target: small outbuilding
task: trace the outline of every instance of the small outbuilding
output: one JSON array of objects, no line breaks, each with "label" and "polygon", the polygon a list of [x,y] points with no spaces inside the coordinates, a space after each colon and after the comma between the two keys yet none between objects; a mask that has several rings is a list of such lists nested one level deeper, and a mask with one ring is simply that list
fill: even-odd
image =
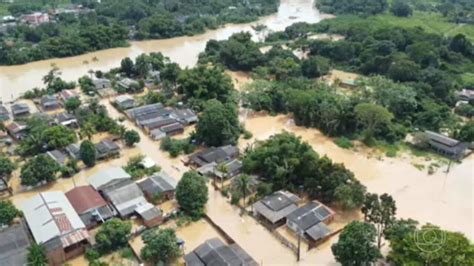
[{"label": "small outbuilding", "polygon": [[141,218],[143,222],[146,227],[151,228],[159,225],[163,223],[163,215],[162,211],[153,205],[149,203],[148,203],[141,205],[136,208],[135,211]]}]

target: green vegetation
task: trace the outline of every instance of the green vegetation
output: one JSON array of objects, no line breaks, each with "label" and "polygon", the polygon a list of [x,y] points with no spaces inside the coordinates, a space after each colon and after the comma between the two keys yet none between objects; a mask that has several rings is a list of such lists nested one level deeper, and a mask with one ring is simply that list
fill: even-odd
[{"label": "green vegetation", "polygon": [[183,139],[173,139],[169,137],[166,137],[160,140],[160,149],[169,152],[170,156],[174,158],[181,154],[189,154],[193,152],[196,147],[194,144],[192,144],[189,138]]},{"label": "green vegetation", "polygon": [[376,194],[368,193],[365,197],[364,205],[362,206],[361,210],[364,215],[365,221],[373,224],[376,229],[377,246],[379,250],[381,248],[382,240],[383,235],[385,231],[395,220],[396,210],[397,210],[395,202],[391,196],[385,193],[380,196]]},{"label": "green vegetation", "polygon": [[196,126],[196,132],[195,136],[198,142],[210,147],[215,146],[214,147],[236,143],[240,134],[240,126],[238,118],[238,112],[236,107],[234,104],[230,103],[223,104],[217,100],[208,100],[206,103],[203,111]]},{"label": "green vegetation", "polygon": [[33,186],[40,184],[42,182],[51,182],[56,180],[57,174],[60,169],[60,165],[46,154],[40,154],[29,160],[22,166],[21,171],[20,177],[22,185]]},{"label": "green vegetation", "polygon": [[364,16],[377,14],[386,11],[388,7],[388,0],[317,0],[316,5],[320,11],[325,13],[342,14],[349,14],[364,15]]},{"label": "green vegetation", "polygon": [[96,241],[96,246],[94,247],[99,253],[99,254],[103,255],[127,246],[128,244],[128,237],[131,231],[131,223],[128,221],[122,221],[116,218],[107,221],[103,224],[101,226],[95,237]]},{"label": "green vegetation", "polygon": [[140,253],[141,258],[148,262],[155,264],[159,262],[165,263],[167,265],[174,261],[181,253],[181,252],[177,244],[178,240],[175,233],[174,229],[163,229],[159,230],[152,230],[145,232],[142,236],[143,241],[145,244]]},{"label": "green vegetation", "polygon": [[204,177],[193,171],[189,171],[184,173],[177,185],[176,192],[176,199],[180,208],[182,212],[190,217],[194,220],[201,218],[204,214],[204,207],[208,200],[208,191]]},{"label": "green vegetation", "polygon": [[[93,10],[77,15],[73,14],[60,14],[52,17],[51,22],[42,24],[36,27],[31,27],[27,25],[20,25],[10,28],[6,35],[0,36],[0,47],[4,52],[0,53],[0,65],[9,65],[20,64],[55,57],[65,57],[114,47],[127,46],[127,38],[140,39],[160,39],[202,33],[207,29],[214,29],[226,23],[241,23],[253,21],[261,16],[276,12],[279,2],[275,0],[252,0],[244,2],[238,0],[206,1],[193,2],[186,0],[167,1],[127,0],[117,0],[113,1],[80,1],[84,6]],[[8,10],[16,16],[34,11],[45,10],[49,7],[56,7],[57,1],[42,1],[42,3],[16,3],[8,6]],[[129,27],[135,29],[130,31]]]},{"label": "green vegetation", "polygon": [[338,242],[332,245],[332,251],[337,261],[345,266],[354,265],[368,265],[374,262],[382,256],[379,250],[375,245],[376,231],[374,226],[368,223],[355,221],[345,226],[339,237]]},{"label": "green vegetation", "polygon": [[28,247],[27,258],[28,265],[37,266],[44,266],[48,265],[48,263],[46,255],[46,251],[44,247],[44,246],[36,244],[37,243],[33,243]]},{"label": "green vegetation", "polygon": [[83,162],[86,166],[91,167],[95,165],[96,161],[96,152],[95,145],[91,142],[92,141],[86,140],[81,143],[80,148],[80,157]]},{"label": "green vegetation", "polygon": [[15,169],[16,167],[14,163],[7,157],[0,156],[0,181],[4,183],[2,184],[9,190],[10,194],[11,192],[8,188],[8,181],[10,178],[12,173]]},{"label": "green vegetation", "polygon": [[137,179],[141,178],[145,176],[149,176],[160,171],[160,167],[155,165],[155,166],[148,168],[144,168],[143,163],[143,159],[146,158],[142,155],[132,156],[128,161],[127,164],[124,168],[125,171],[132,176],[133,179]]},{"label": "green vegetation", "polygon": [[347,138],[343,137],[339,137],[335,139],[334,138],[334,143],[338,146],[344,149],[349,149],[353,147],[354,146],[352,142]]},{"label": "green vegetation", "polygon": [[3,200],[1,201],[0,202],[0,226],[6,225],[10,225],[14,219],[18,216],[20,212],[16,208],[11,201],[7,200]]},{"label": "green vegetation", "polygon": [[260,175],[264,181],[270,183],[272,191],[277,191],[281,189],[286,189],[300,193],[302,189],[311,199],[316,199],[326,203],[332,203],[339,204],[343,207],[351,209],[361,207],[364,200],[365,188],[354,176],[353,173],[348,170],[341,164],[335,164],[327,157],[320,157],[308,144],[303,142],[297,137],[289,133],[283,133],[273,136],[262,142],[256,142],[253,148],[248,150],[243,157],[243,168],[246,173]]},{"label": "green vegetation", "polygon": [[129,147],[133,147],[135,144],[140,142],[140,136],[138,132],[134,130],[126,130],[124,134],[124,138],[125,144]]}]

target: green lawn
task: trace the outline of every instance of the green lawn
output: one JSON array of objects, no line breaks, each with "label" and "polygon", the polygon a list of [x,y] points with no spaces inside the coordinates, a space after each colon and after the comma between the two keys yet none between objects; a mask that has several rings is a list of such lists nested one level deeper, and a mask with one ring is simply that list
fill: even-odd
[{"label": "green lawn", "polygon": [[398,17],[391,15],[387,14],[379,15],[369,18],[377,23],[403,27],[409,28],[410,27],[420,27],[426,30],[426,31],[441,34],[448,36],[452,36],[461,33],[467,36],[470,40],[474,41],[474,25],[465,25],[455,24],[450,22],[444,17],[438,13],[416,12],[412,16],[406,18],[402,17]]}]

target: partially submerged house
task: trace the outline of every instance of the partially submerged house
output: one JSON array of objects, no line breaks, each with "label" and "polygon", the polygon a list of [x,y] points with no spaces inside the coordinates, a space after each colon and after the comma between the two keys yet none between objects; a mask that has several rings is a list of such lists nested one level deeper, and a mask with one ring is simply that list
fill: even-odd
[{"label": "partially submerged house", "polygon": [[161,139],[166,137],[166,134],[163,132],[158,128],[156,129],[154,129],[149,132],[150,137],[154,140],[156,141],[161,140]]},{"label": "partially submerged house", "polygon": [[156,173],[151,176],[144,179],[138,182],[137,183],[140,188],[145,194],[148,199],[152,201],[158,197],[160,199],[169,200],[174,198],[175,190],[176,190],[177,182],[174,178],[170,176],[165,172],[161,171],[160,173]]},{"label": "partially submerged house", "polygon": [[70,99],[75,98],[79,98],[79,95],[73,90],[64,90],[58,93],[58,95],[60,100],[64,103],[68,101]]},{"label": "partially submerged house", "polygon": [[114,102],[120,109],[125,110],[133,108],[135,105],[135,100],[132,96],[128,95],[120,95],[116,97]]},{"label": "partially submerged house", "polygon": [[295,210],[286,217],[288,228],[296,234],[306,238],[310,244],[313,243],[313,244],[324,239],[330,235],[330,229],[325,225],[332,221],[334,217],[334,213],[332,210],[321,203],[316,201],[312,201],[299,208]]},{"label": "partially submerged house", "polygon": [[92,187],[98,191],[100,191],[105,188],[110,186],[114,186],[124,181],[131,180],[131,176],[121,167],[109,167],[102,169],[98,172],[88,177],[88,182]]},{"label": "partially submerged house", "polygon": [[65,166],[67,161],[67,154],[59,150],[54,150],[46,152],[47,155],[61,166]]},{"label": "partially submerged house", "polygon": [[239,156],[240,153],[237,147],[230,145],[219,147],[212,147],[202,151],[196,153],[190,156],[188,160],[188,163],[193,165],[197,167],[201,167],[205,165],[213,162],[218,163],[235,159]]},{"label": "partially submerged house", "polygon": [[20,208],[23,214],[36,243],[43,246],[45,248],[48,261],[50,265],[62,265],[67,260],[82,254],[90,244],[91,239],[87,230],[84,224],[64,194],[64,193],[56,191],[57,192],[42,192],[25,201]]},{"label": "partially submerged house", "polygon": [[242,266],[256,266],[259,264],[236,243],[229,245],[225,245],[220,239],[216,238],[212,238],[200,245],[195,249],[191,252],[184,256],[185,264],[187,266],[204,266],[219,265]]},{"label": "partially submerged house", "polygon": [[28,248],[31,243],[28,230],[23,222],[11,225],[4,229],[0,229],[0,265],[9,265],[13,266],[20,265],[27,265],[27,258]]},{"label": "partially submerged house", "polygon": [[97,90],[107,89],[112,87],[111,81],[109,79],[103,78],[96,78],[98,79],[93,79],[92,82],[94,85],[94,86],[96,89]]},{"label": "partially submerged house", "polygon": [[72,189],[65,194],[71,204],[87,228],[94,227],[96,224],[101,223],[115,215],[114,211],[107,203],[97,191],[91,186],[80,186]]},{"label": "partially submerged house", "polygon": [[27,127],[25,123],[19,122],[12,122],[12,123],[6,126],[6,128],[9,134],[12,138],[16,140],[20,140],[27,136]]},{"label": "partially submerged house", "polygon": [[145,198],[143,193],[140,189],[136,183],[131,180],[125,180],[125,181],[118,183],[114,185],[110,185],[106,187],[101,189],[101,191],[105,199],[109,201],[113,206],[121,218],[127,218],[135,214],[137,208],[148,203]]},{"label": "partially submerged house", "polygon": [[176,135],[181,134],[184,132],[184,126],[181,124],[177,122],[175,123],[174,123],[160,127],[160,130],[168,136],[172,136]]},{"label": "partially submerged house", "polygon": [[68,145],[65,149],[68,155],[72,158],[76,160],[80,160],[80,145],[76,143]]},{"label": "partially submerged house", "polygon": [[120,90],[127,91],[127,92],[129,91],[138,92],[140,89],[140,85],[138,81],[128,78],[124,78],[117,82],[117,85]]},{"label": "partially submerged house", "polygon": [[278,191],[274,193],[253,204],[253,211],[254,215],[262,221],[264,225],[268,226],[272,229],[284,224],[287,216],[298,208],[298,203],[300,200],[300,198],[293,194],[287,191]]},{"label": "partially submerged house", "polygon": [[11,109],[14,119],[27,116],[30,114],[30,109],[28,105],[24,103],[16,103],[11,106]]},{"label": "partially submerged house", "polygon": [[10,119],[10,115],[6,107],[2,105],[0,105],[0,122],[9,120]]},{"label": "partially submerged house", "polygon": [[65,112],[64,112],[56,115],[54,119],[56,124],[61,125],[72,128],[78,128],[79,126],[79,124],[75,116],[72,114]]},{"label": "partially submerged house", "polygon": [[427,137],[429,146],[434,150],[439,153],[450,158],[455,159],[461,159],[469,145],[470,144],[456,140],[444,135],[435,132],[429,131],[425,131],[425,136]]},{"label": "partially submerged house", "polygon": [[40,100],[40,104],[43,111],[48,111],[57,109],[61,107],[59,101],[55,95],[44,95]]},{"label": "partially submerged house", "polygon": [[135,211],[141,218],[145,226],[149,228],[154,227],[163,223],[164,218],[163,216],[163,212],[155,206],[147,202],[147,203],[141,205],[136,208]]},{"label": "partially submerged house", "polygon": [[96,151],[96,155],[97,159],[102,159],[120,155],[120,148],[116,143],[111,140],[106,139],[101,141],[95,145]]},{"label": "partially submerged house", "polygon": [[188,125],[196,123],[198,120],[198,116],[190,109],[176,109],[172,112],[171,116],[184,125]]},{"label": "partially submerged house", "polygon": [[[212,177],[216,177],[220,179],[220,180],[233,178],[234,177],[240,174],[242,169],[243,165],[241,161],[237,159],[233,159],[233,160],[224,161],[219,164],[215,162],[212,162],[196,169],[196,171],[200,174],[204,176]],[[221,171],[219,167],[221,163],[224,167],[225,171]]]}]

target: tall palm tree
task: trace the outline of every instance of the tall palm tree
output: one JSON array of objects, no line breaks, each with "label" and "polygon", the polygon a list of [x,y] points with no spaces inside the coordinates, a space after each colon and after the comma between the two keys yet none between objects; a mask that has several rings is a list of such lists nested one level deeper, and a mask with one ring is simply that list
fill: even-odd
[{"label": "tall palm tree", "polygon": [[90,122],[86,122],[80,129],[79,135],[81,139],[86,138],[89,140],[91,140],[92,137],[96,132],[94,125]]},{"label": "tall palm tree", "polygon": [[239,191],[242,193],[244,208],[245,210],[246,204],[246,198],[247,194],[251,192],[251,187],[250,180],[251,182],[251,177],[245,174],[242,174],[236,178],[235,181],[235,189]]},{"label": "tall palm tree", "polygon": [[[223,162],[224,163],[220,163],[216,166],[216,170],[222,173],[223,175],[221,179],[221,190],[223,187],[224,179],[228,178],[227,177],[228,171],[228,169],[225,163]],[[215,185],[215,181],[214,179],[214,183]]]}]

